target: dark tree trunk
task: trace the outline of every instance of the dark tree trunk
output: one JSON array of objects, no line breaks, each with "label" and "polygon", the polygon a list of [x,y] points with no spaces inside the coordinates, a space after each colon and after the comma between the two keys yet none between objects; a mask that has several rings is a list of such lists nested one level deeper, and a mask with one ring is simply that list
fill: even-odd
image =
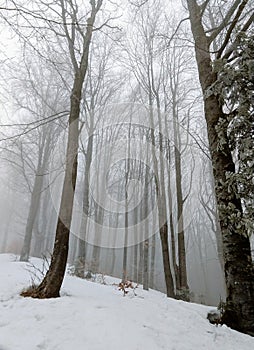
[{"label": "dark tree trunk", "polygon": [[145,243],[141,242],[139,244],[139,256],[138,273],[138,283],[141,284],[143,283],[143,254],[144,250],[143,249],[143,244]]},{"label": "dark tree trunk", "polygon": [[[138,280],[138,244],[136,244],[135,243],[134,248],[133,271],[133,279],[136,283]],[[135,206],[133,214],[134,226],[134,232],[136,238],[138,235],[138,230],[136,225],[138,222],[138,208],[136,207]]]},{"label": "dark tree trunk", "polygon": [[[150,168],[146,167],[145,175],[144,190],[144,202],[142,210],[142,217],[146,219],[145,221],[144,230],[144,246],[143,244],[144,249],[143,258],[144,256],[143,265],[143,289],[145,290],[149,290],[149,237],[149,227],[147,217],[148,219],[149,212],[149,193],[151,197],[150,201],[152,201],[152,188],[149,184],[149,169]],[[148,142],[147,144],[147,148],[146,152],[147,152],[146,158],[148,159],[148,151],[149,153]]]},{"label": "dark tree trunk", "polygon": [[210,150],[212,159],[213,171],[215,182],[215,190],[217,203],[223,244],[225,280],[227,289],[227,295],[226,308],[222,318],[222,322],[235,329],[249,334],[254,336],[254,270],[251,256],[250,243],[249,238],[243,228],[243,224],[239,230],[239,223],[241,222],[242,210],[241,203],[239,197],[234,189],[229,190],[227,180],[227,174],[235,174],[235,167],[227,140],[227,123],[224,127],[224,141],[222,144],[218,128],[222,127],[220,123],[227,120],[219,103],[218,97],[213,94],[206,96],[207,91],[215,82],[218,76],[213,72],[211,57],[209,51],[209,40],[205,33],[202,23],[202,16],[200,7],[197,4],[196,0],[188,0],[188,5],[192,31],[194,38],[199,77],[204,97],[204,104]]},{"label": "dark tree trunk", "polygon": [[144,251],[143,268],[143,289],[145,290],[149,290],[149,272],[148,268],[149,264],[149,241],[147,238],[144,242]]},{"label": "dark tree trunk", "polygon": [[[154,180],[155,184],[156,193],[158,204],[159,230],[160,234],[163,260],[163,264],[167,295],[169,297],[175,297],[174,287],[174,283],[173,279],[170,265],[170,261],[168,239],[168,226],[166,208],[165,188],[164,173],[164,160],[162,156],[163,148],[161,135],[160,133],[159,139],[160,155],[158,160],[155,155],[154,146],[151,150],[155,176]],[[155,131],[152,101],[151,94],[149,97],[150,114],[150,118],[151,130],[150,134],[152,145],[156,145],[155,135]],[[156,99],[157,103],[158,115],[159,131],[162,132],[161,119],[159,100],[158,95]],[[160,168],[160,177],[159,174],[159,166]]]},{"label": "dark tree trunk", "polygon": [[96,6],[95,1],[91,0],[92,9],[90,19],[88,17],[86,31],[83,44],[83,53],[81,59],[80,66],[76,68],[72,92],[70,99],[70,112],[68,126],[68,136],[66,156],[65,174],[60,209],[57,226],[53,253],[49,269],[40,285],[31,292],[23,292],[22,295],[27,295],[36,298],[50,298],[59,297],[60,291],[64,276],[67,262],[69,243],[69,238],[72,215],[73,204],[77,175],[78,138],[79,134],[79,121],[81,94],[85,76],[87,71],[89,48],[92,36],[95,17],[101,6],[102,0],[98,1]]},{"label": "dark tree trunk", "polygon": [[155,264],[156,246],[156,237],[154,233],[151,239],[150,256],[151,256],[150,261],[150,269],[149,280],[149,284],[150,288],[154,289],[154,280]]},{"label": "dark tree trunk", "polygon": [[178,245],[178,257],[179,263],[178,267],[179,279],[179,293],[180,293],[179,297],[185,300],[189,300],[189,289],[187,281],[186,255],[185,242],[184,222],[183,211],[183,204],[182,185],[181,180],[182,182],[181,165],[181,157],[179,147],[175,146],[175,164],[176,186],[177,207],[177,211]]},{"label": "dark tree trunk", "polygon": [[69,121],[69,125],[68,142],[66,156],[66,169],[59,215],[57,224],[55,242],[50,267],[45,277],[41,283],[33,292],[31,296],[37,298],[46,298],[59,297],[59,294],[65,272],[68,254],[69,240],[69,235],[71,222],[73,203],[77,172],[77,162],[78,140],[78,126],[79,108],[81,93],[81,88],[78,74],[75,78],[74,88],[71,99],[71,111]]},{"label": "dark tree trunk", "polygon": [[[127,184],[126,182],[125,195],[125,210],[124,217],[125,227],[124,238],[123,257],[123,261],[122,276],[122,280],[123,282],[127,280],[127,267],[128,241],[128,207],[127,188]],[[126,175],[127,176],[128,172]]]},{"label": "dark tree trunk", "polygon": [[174,284],[170,267],[169,261],[170,261],[168,245],[168,229],[167,222],[164,223],[164,224],[160,226],[160,234],[162,251],[165,280],[166,284],[167,296],[170,297],[174,298],[175,296],[174,288]]},{"label": "dark tree trunk", "polygon": [[169,218],[170,232],[171,242],[172,258],[174,273],[175,277],[175,281],[176,291],[181,289],[180,288],[179,268],[180,267],[178,267],[176,255],[176,250],[175,233],[173,219],[173,214],[172,197],[171,188],[170,177],[170,173],[169,175],[168,184],[169,210]]}]

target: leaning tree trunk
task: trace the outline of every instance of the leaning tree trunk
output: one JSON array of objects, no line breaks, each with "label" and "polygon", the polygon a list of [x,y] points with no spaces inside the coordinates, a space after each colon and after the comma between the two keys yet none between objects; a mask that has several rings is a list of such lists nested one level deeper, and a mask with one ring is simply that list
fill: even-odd
[{"label": "leaning tree trunk", "polygon": [[66,156],[66,165],[64,182],[60,208],[57,224],[55,242],[50,267],[45,277],[39,286],[32,292],[31,296],[37,298],[44,298],[59,297],[59,293],[62,283],[66,267],[68,252],[70,227],[71,223],[72,211],[77,172],[78,131],[79,106],[81,94],[81,86],[82,86],[79,75],[76,74],[74,85],[74,87],[71,98],[71,110],[69,120],[69,125],[68,140]]},{"label": "leaning tree trunk", "polygon": [[[204,97],[204,105],[207,128],[215,182],[215,191],[217,203],[223,244],[225,281],[227,289],[227,298],[225,311],[223,315],[222,322],[235,329],[249,334],[254,336],[254,271],[251,253],[249,237],[241,224],[242,211],[241,202],[234,188],[230,187],[227,176],[235,174],[235,166],[232,157],[227,138],[227,126],[226,117],[222,110],[217,96],[212,93],[207,95],[208,89],[216,82],[217,77],[212,68],[212,62],[209,50],[209,40],[205,33],[201,20],[201,10],[195,0],[188,0],[188,6],[190,15],[191,27],[195,43],[196,58],[198,67],[200,81]],[[224,132],[224,142],[221,142],[221,132]]]},{"label": "leaning tree trunk", "polygon": [[96,15],[100,8],[103,0],[100,0],[95,7],[95,1],[91,1],[92,9],[91,16],[87,21],[87,26],[83,44],[83,52],[80,63],[75,72],[75,76],[70,101],[70,113],[68,123],[68,135],[66,155],[65,174],[60,207],[56,231],[53,253],[49,269],[40,285],[32,291],[23,292],[22,295],[27,296],[31,296],[35,298],[47,298],[58,297],[64,276],[67,262],[69,243],[69,238],[72,214],[74,196],[77,174],[78,136],[79,138],[79,121],[81,94],[85,76],[87,71],[89,48],[92,36],[94,22]]}]

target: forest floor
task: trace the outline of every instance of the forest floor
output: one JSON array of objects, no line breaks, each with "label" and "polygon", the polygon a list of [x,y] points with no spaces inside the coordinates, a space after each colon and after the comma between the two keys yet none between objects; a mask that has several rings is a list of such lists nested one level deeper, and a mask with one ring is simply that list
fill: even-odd
[{"label": "forest floor", "polygon": [[[159,349],[176,350],[249,350],[254,349],[254,338],[234,331],[224,326],[216,326],[209,324],[206,318],[207,314],[211,307],[169,299],[164,294],[154,291],[144,292],[141,287],[132,290],[124,297],[122,291],[118,290],[117,284],[119,280],[109,277],[105,277],[106,285],[76,278],[71,276],[66,276],[60,299],[39,300],[28,298],[24,298],[19,295],[20,291],[29,285],[34,277],[34,269],[28,264],[15,261],[15,256],[3,254],[0,257],[0,350],[96,350],[155,350]],[[32,258],[32,264],[41,268],[41,260]]]}]

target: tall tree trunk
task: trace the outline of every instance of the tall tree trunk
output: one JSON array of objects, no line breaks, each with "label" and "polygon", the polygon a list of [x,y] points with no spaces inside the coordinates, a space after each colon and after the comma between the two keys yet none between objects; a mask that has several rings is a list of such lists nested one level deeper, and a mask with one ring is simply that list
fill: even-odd
[{"label": "tall tree trunk", "polygon": [[[242,228],[238,228],[242,213],[241,202],[234,189],[229,190],[227,178],[227,174],[235,174],[235,167],[230,150],[227,138],[227,125],[221,130],[222,126],[222,121],[226,122],[226,117],[219,102],[218,97],[212,93],[207,96],[207,90],[217,81],[217,75],[213,70],[211,57],[209,51],[210,44],[203,27],[201,9],[195,0],[187,0],[190,15],[191,27],[195,43],[196,58],[198,67],[200,81],[204,97],[204,105],[210,150],[212,159],[213,171],[215,182],[215,190],[219,216],[223,245],[225,278],[227,290],[227,296],[226,307],[222,321],[232,328],[249,334],[254,336],[254,270],[251,256],[250,243],[249,238]],[[220,143],[222,130],[224,132],[224,142]]]},{"label": "tall tree trunk", "polygon": [[[46,170],[48,163],[51,150],[50,148],[51,144],[51,136],[48,132],[48,129],[44,127],[41,137],[41,141],[39,149],[39,153],[34,186],[32,191],[30,204],[28,217],[27,221],[25,234],[24,241],[20,257],[20,261],[28,261],[30,253],[32,238],[33,230],[36,222],[39,223],[40,202],[42,197],[43,185],[44,178],[43,174],[47,171]],[[41,240],[39,244],[42,244]]]},{"label": "tall tree trunk", "polygon": [[42,162],[43,152],[43,148],[41,148],[39,154],[38,163],[36,172],[34,185],[32,190],[30,203],[25,233],[23,245],[20,256],[20,261],[28,261],[30,253],[32,237],[33,230],[35,221],[38,214],[40,203],[41,194],[43,185],[43,177],[42,175],[43,171]]},{"label": "tall tree trunk", "polygon": [[78,133],[79,109],[81,90],[79,89],[80,83],[78,74],[76,74],[73,92],[71,98],[71,110],[69,120],[68,142],[66,156],[66,165],[64,182],[59,215],[57,224],[55,242],[50,267],[45,277],[40,285],[32,292],[32,297],[41,298],[59,297],[59,293],[62,283],[66,267],[68,253],[69,235],[71,223],[72,211],[75,187],[76,182],[77,170]]},{"label": "tall tree trunk", "polygon": [[[41,257],[41,254],[44,253],[44,248],[46,239],[47,225],[44,223],[48,223],[50,215],[49,207],[51,206],[49,205],[50,199],[50,193],[49,189],[45,189],[43,194],[42,195],[40,200],[43,202],[36,217],[36,221],[34,229],[34,242],[33,247],[32,254],[37,257]],[[43,166],[44,172],[45,174],[46,164],[48,161],[48,156],[50,155],[46,155],[47,160]]]},{"label": "tall tree trunk", "polygon": [[168,174],[168,196],[169,216],[170,234],[171,240],[172,260],[175,277],[175,281],[176,291],[180,290],[180,284],[179,271],[179,267],[177,263],[176,250],[176,245],[175,232],[173,218],[173,212],[172,197],[171,184],[170,175],[170,171]]},{"label": "tall tree trunk", "polygon": [[[133,248],[134,252],[133,253],[133,279],[136,283],[138,280],[138,244],[135,244]],[[137,207],[135,207],[133,212],[133,216],[134,232],[135,237],[139,236],[138,235],[137,222],[138,224],[138,211]]]},{"label": "tall tree trunk", "polygon": [[150,254],[151,258],[150,259],[150,267],[149,280],[149,284],[150,288],[154,289],[154,280],[155,264],[156,246],[156,237],[154,233],[151,239]]},{"label": "tall tree trunk", "polygon": [[125,193],[125,212],[124,216],[125,228],[124,239],[123,260],[123,261],[122,281],[126,281],[127,279],[127,272],[128,242],[128,234],[129,218],[129,214],[128,210],[129,204],[128,192],[130,173],[130,152],[131,132],[131,122],[129,125],[127,143],[128,141],[127,148],[127,152],[125,162],[125,185],[124,189]]},{"label": "tall tree trunk", "polygon": [[140,242],[139,245],[139,255],[138,272],[138,278],[137,282],[140,284],[144,283],[143,282],[143,255],[144,251],[143,247],[144,243],[142,242]]},{"label": "tall tree trunk", "polygon": [[[143,211],[143,215],[142,215],[145,220],[144,231],[144,243],[143,247],[144,249],[143,258],[144,256],[143,263],[143,289],[145,290],[149,290],[149,267],[148,269],[149,263],[149,227],[147,217],[148,219],[149,211],[149,181],[148,177],[149,175],[149,169],[147,165],[145,173],[144,194],[144,202],[142,210]],[[147,149],[147,158],[148,156],[148,148]],[[152,197],[152,192],[150,194]],[[147,145],[148,146],[148,142]]]},{"label": "tall tree trunk", "polygon": [[86,258],[86,241],[87,221],[89,213],[89,198],[90,194],[89,191],[90,173],[90,169],[92,160],[93,146],[93,135],[92,133],[94,128],[93,117],[90,121],[89,136],[87,145],[87,149],[85,162],[84,181],[83,204],[83,210],[81,222],[80,235],[82,237],[78,237],[78,250],[77,257],[75,261],[75,272],[74,270],[75,275],[81,278],[85,278],[84,277]]},{"label": "tall tree trunk", "polygon": [[98,273],[99,271],[100,264],[101,246],[101,238],[103,227],[104,214],[103,210],[100,206],[96,206],[95,211],[95,222],[100,224],[99,225],[95,225],[94,240],[94,244],[92,254],[92,270],[90,270],[94,273]]},{"label": "tall tree trunk", "polygon": [[144,244],[144,252],[143,269],[143,289],[145,290],[149,290],[149,255],[149,239],[145,239]]},{"label": "tall tree trunk", "polygon": [[96,15],[102,5],[102,0],[98,1],[96,6],[95,1],[91,0],[92,9],[90,19],[88,17],[86,31],[83,44],[83,52],[80,63],[75,72],[73,87],[70,99],[70,112],[68,124],[68,135],[66,155],[65,172],[59,215],[57,224],[55,240],[53,253],[49,269],[40,285],[31,292],[23,293],[24,296],[28,295],[37,298],[47,298],[58,297],[63,280],[66,268],[69,244],[69,237],[72,215],[74,195],[77,176],[77,167],[79,127],[80,103],[83,84],[87,70],[89,50]]},{"label": "tall tree trunk", "polygon": [[112,247],[112,253],[111,258],[112,256],[110,271],[110,275],[113,276],[114,274],[115,265],[116,259],[116,242],[117,236],[115,228],[118,226],[119,214],[117,213],[112,212],[110,215],[112,216],[112,223],[114,231],[113,230]]},{"label": "tall tree trunk", "polygon": [[178,245],[178,259],[179,263],[178,266],[179,280],[179,284],[178,297],[184,300],[189,301],[189,289],[187,281],[186,255],[185,243],[185,239],[183,209],[182,179],[181,163],[180,142],[180,135],[179,131],[178,118],[175,103],[173,109],[173,123],[174,145],[175,169],[176,188],[177,210],[177,223]]},{"label": "tall tree trunk", "polygon": [[[168,239],[168,228],[166,208],[165,189],[164,173],[164,169],[163,160],[161,152],[163,151],[162,140],[162,135],[160,132],[159,138],[159,142],[160,152],[159,163],[155,153],[154,148],[156,144],[155,135],[155,131],[153,111],[151,92],[149,95],[149,106],[150,110],[149,112],[151,128],[150,134],[151,142],[154,147],[152,147],[152,159],[154,168],[155,178],[155,185],[158,204],[159,228],[160,235],[163,260],[164,273],[167,293],[167,297],[175,297],[174,287],[174,283],[171,270],[170,261]],[[159,103],[159,99],[158,95],[156,101],[157,103],[158,115],[159,131],[162,132],[161,121],[160,108]],[[159,173],[158,166],[160,166],[160,178]]]},{"label": "tall tree trunk", "polygon": [[[129,219],[128,214],[129,216],[128,209],[128,182],[129,168],[129,164],[126,171],[125,192],[125,206],[124,221],[125,225],[124,238],[123,257],[122,279],[123,282],[127,280],[127,264],[128,244],[128,231]],[[129,158],[127,158],[127,162],[129,163]]]},{"label": "tall tree trunk", "polygon": [[[142,209],[142,216],[145,220],[144,231],[144,252],[143,257],[144,255],[143,266],[143,289],[145,290],[149,290],[149,227],[147,217],[148,219],[149,213],[149,193],[150,195],[150,203],[152,200],[152,184],[148,185],[153,181],[149,181],[149,170],[148,166],[146,166],[144,176],[145,176],[144,187],[144,203]],[[148,155],[149,153],[149,144],[147,141],[146,155],[146,159],[149,159]]]}]

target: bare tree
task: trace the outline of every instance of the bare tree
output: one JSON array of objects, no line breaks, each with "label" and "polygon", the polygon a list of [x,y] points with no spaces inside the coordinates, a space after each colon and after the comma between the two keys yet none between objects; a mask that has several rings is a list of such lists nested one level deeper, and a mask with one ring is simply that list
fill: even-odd
[{"label": "bare tree", "polygon": [[[74,76],[72,92],[70,98],[70,111],[68,123],[68,135],[66,157],[64,182],[63,186],[62,195],[56,233],[54,248],[49,269],[45,277],[39,286],[27,294],[37,298],[43,298],[58,297],[62,283],[66,267],[68,253],[69,237],[71,222],[74,196],[77,173],[77,163],[79,128],[80,104],[82,93],[82,89],[88,66],[89,48],[91,42],[96,16],[102,4],[102,0],[91,0],[91,6],[90,17],[88,17],[85,33],[79,28],[79,22],[76,17],[77,13],[77,8],[71,1],[68,4],[61,0],[62,19],[65,33],[69,48],[69,52],[73,66],[75,76]],[[79,31],[82,41],[82,53],[79,64],[75,53],[75,37],[76,31]],[[70,32],[67,23],[67,17],[69,12],[71,13],[70,20],[73,24]]]}]

